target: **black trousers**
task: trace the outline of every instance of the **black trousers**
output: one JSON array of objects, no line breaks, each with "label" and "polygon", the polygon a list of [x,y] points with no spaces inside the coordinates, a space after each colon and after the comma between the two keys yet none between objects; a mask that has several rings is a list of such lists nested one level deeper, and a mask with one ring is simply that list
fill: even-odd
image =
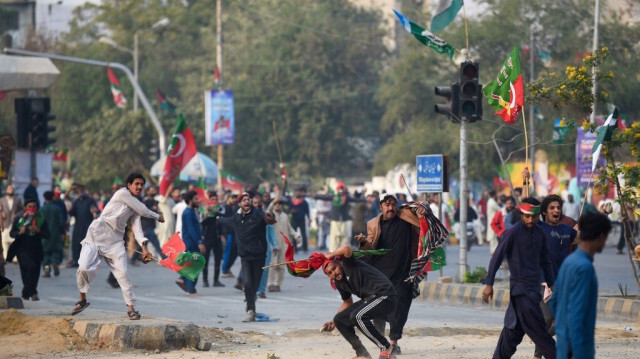
[{"label": "black trousers", "polygon": [[[308,249],[308,240],[306,230],[305,220],[301,221],[291,221],[291,226],[292,226],[294,230],[298,230],[299,227],[300,229],[301,237],[302,241],[302,245],[301,249],[306,252]],[[294,243],[295,252],[298,252],[298,248]]]},{"label": "black trousers", "polygon": [[352,346],[358,356],[360,356],[367,352],[362,343],[355,332],[355,327],[358,327],[362,333],[366,336],[382,351],[389,347],[390,343],[375,327],[372,321],[377,318],[382,319],[386,318],[395,308],[397,299],[395,296],[373,296],[362,300],[358,301],[335,315],[334,320],[335,326],[342,335]]},{"label": "black trousers", "polygon": [[214,266],[214,274],[213,279],[216,283],[219,279],[221,264],[222,255],[223,253],[222,248],[222,244],[220,236],[216,235],[217,236],[208,236],[212,238],[205,237],[204,243],[205,245],[205,251],[204,255],[205,259],[205,266],[202,275],[204,281],[208,283],[208,275],[209,261],[211,252],[213,252]]},{"label": "black trousers", "polygon": [[509,297],[515,311],[517,319],[515,328],[511,329],[503,327],[496,349],[493,355],[493,359],[504,359],[511,358],[516,351],[517,345],[520,344],[525,334],[527,334],[539,349],[546,359],[556,359],[556,353],[555,342],[553,338],[547,331],[544,318],[539,303],[523,295]]},{"label": "black trousers", "polygon": [[39,280],[40,273],[41,259],[36,258],[28,253],[21,252],[17,254],[22,282],[23,282],[22,297],[24,298],[28,298],[38,293],[37,291],[37,287]]},{"label": "black trousers", "polygon": [[390,324],[390,329],[389,338],[396,341],[402,338],[403,329],[408,319],[408,316],[413,299],[412,292],[412,285],[406,282],[403,282],[395,287],[398,294],[397,299],[397,303],[395,307],[386,318],[382,318],[374,319],[374,325],[378,331],[384,334],[386,321]]},{"label": "black trousers", "polygon": [[255,304],[256,298],[256,293],[259,286],[262,274],[262,268],[265,264],[266,256],[264,257],[247,259],[241,257],[241,268],[243,281],[246,306],[246,311],[252,310],[256,310]]}]

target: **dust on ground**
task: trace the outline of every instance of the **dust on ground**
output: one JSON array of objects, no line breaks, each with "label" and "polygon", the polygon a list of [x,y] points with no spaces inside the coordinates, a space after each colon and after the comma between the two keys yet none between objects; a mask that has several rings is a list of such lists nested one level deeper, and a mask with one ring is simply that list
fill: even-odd
[{"label": "dust on ground", "polygon": [[[280,359],[349,358],[354,356],[351,348],[335,329],[332,333],[321,333],[317,330],[295,330],[284,333],[266,334],[252,331],[242,332],[209,328],[199,328],[200,337],[213,343],[211,350],[205,352],[187,348],[167,352],[103,347],[89,343],[72,329],[72,320],[46,317],[30,317],[12,309],[0,313],[0,358],[76,358],[99,359],[148,357],[170,359],[230,358],[247,359]],[[491,357],[499,336],[501,328],[481,328],[442,327],[438,328],[406,328],[400,342],[402,349],[401,359],[408,359],[429,357],[446,359],[461,358],[478,359]],[[637,358],[640,351],[640,328],[630,331],[617,326],[599,325],[596,331],[596,354],[598,358]],[[526,336],[513,358],[531,358],[533,354],[533,344]],[[361,336],[363,342],[374,358],[378,355],[378,349]]]}]

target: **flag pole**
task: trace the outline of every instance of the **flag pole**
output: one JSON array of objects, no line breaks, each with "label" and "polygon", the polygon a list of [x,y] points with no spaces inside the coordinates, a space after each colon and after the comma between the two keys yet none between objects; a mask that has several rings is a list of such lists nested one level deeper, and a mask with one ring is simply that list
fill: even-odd
[{"label": "flag pole", "polygon": [[585,191],[585,195],[584,196],[583,201],[579,214],[578,218],[580,218],[582,215],[585,204],[587,199],[587,195],[590,187],[594,171],[592,171],[590,176],[589,179],[587,187]]},{"label": "flag pole", "polygon": [[283,265],[292,264],[309,260],[309,258],[305,258],[305,259],[296,260],[279,263],[274,264],[266,266],[263,266],[262,269],[266,269],[274,267],[282,266]]},{"label": "flag pole", "polygon": [[[527,128],[525,115],[525,111],[520,110],[522,113],[523,123],[525,142],[525,167],[528,167],[529,163],[529,144],[527,132]],[[530,181],[533,185],[533,183],[535,175],[534,172],[531,176],[531,181]],[[527,193],[529,193],[528,188],[529,190],[529,183],[528,181],[526,185],[527,189]],[[535,190],[535,185],[534,187],[534,192]],[[524,105],[523,103],[523,107],[524,109]]]},{"label": "flag pole", "polygon": [[463,11],[463,17],[465,26],[466,46],[466,58],[470,58],[469,47],[469,39],[468,24],[466,14],[466,7],[464,3],[464,1],[462,5]]}]

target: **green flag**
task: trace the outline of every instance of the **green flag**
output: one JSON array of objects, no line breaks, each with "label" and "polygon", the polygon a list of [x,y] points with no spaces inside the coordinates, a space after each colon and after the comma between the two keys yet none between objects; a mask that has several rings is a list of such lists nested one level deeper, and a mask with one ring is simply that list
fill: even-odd
[{"label": "green flag", "polygon": [[193,252],[181,252],[176,256],[175,260],[175,264],[180,266],[187,265],[178,271],[179,274],[187,278],[192,281],[195,281],[203,270],[205,263],[205,259],[203,255],[199,253]]},{"label": "green flag", "polygon": [[413,35],[421,43],[433,49],[440,54],[447,54],[451,60],[456,49],[455,48],[433,34],[429,31],[419,26],[406,17],[395,10],[393,10],[405,30]]},{"label": "green flag", "polygon": [[451,23],[455,18],[457,14],[463,5],[463,0],[440,0],[436,9],[433,17],[431,23],[431,32],[437,32],[443,29]]},{"label": "green flag", "polygon": [[601,150],[604,142],[610,141],[612,136],[613,131],[617,124],[618,113],[618,109],[614,107],[613,113],[611,113],[607,119],[604,124],[596,129],[597,138],[592,148],[592,172],[594,171],[599,161]]}]

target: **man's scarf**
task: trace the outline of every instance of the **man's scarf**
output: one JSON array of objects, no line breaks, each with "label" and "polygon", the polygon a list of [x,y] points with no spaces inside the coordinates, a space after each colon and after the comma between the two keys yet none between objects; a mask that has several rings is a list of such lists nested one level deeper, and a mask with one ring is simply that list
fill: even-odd
[{"label": "man's scarf", "polygon": [[410,202],[402,205],[400,208],[422,208],[426,210],[426,214],[424,218],[420,218],[420,237],[418,245],[417,257],[412,260],[408,278],[405,281],[412,283],[412,294],[414,299],[420,294],[419,283],[426,278],[428,272],[439,268],[446,265],[446,260],[443,245],[448,237],[449,233],[445,226],[434,215],[431,210],[428,202],[417,201],[419,202]]}]

